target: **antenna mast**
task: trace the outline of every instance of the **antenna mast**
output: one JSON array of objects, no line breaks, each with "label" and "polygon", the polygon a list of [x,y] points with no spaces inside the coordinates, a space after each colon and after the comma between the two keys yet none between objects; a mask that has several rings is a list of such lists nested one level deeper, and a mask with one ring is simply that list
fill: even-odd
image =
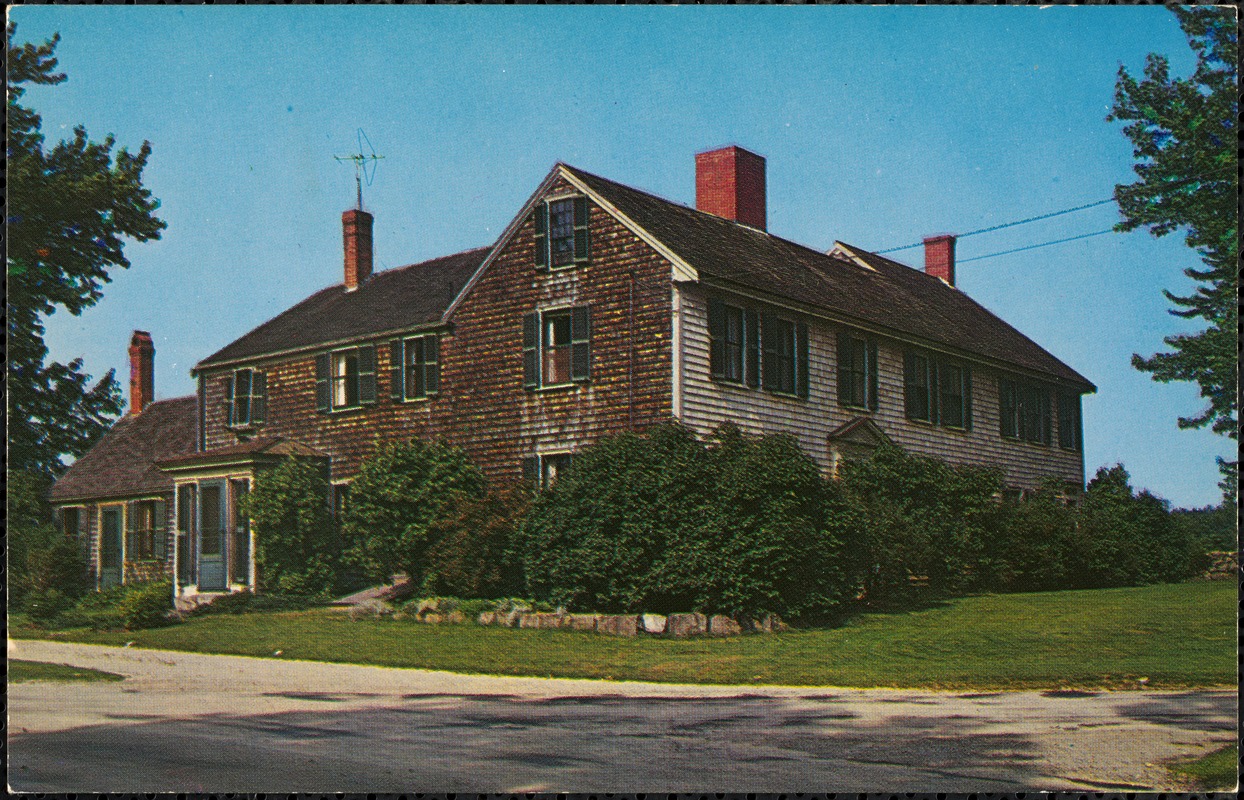
[{"label": "antenna mast", "polygon": [[[369,187],[373,183],[376,169],[376,162],[384,157],[376,153],[363,129],[357,129],[358,153],[333,157],[340,163],[350,162],[354,164],[356,176],[357,200],[356,210],[363,211],[362,191],[364,179]],[[368,152],[364,153],[364,142]]]}]

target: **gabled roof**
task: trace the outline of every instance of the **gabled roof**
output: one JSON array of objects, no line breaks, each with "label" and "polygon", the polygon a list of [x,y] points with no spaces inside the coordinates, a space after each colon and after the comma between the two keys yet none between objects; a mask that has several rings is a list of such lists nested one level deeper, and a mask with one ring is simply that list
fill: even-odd
[{"label": "gabled roof", "polygon": [[173,471],[180,469],[238,462],[277,461],[287,456],[296,456],[325,459],[329,456],[301,442],[280,437],[263,437],[236,444],[202,452],[192,452],[157,460],[157,467],[162,470]]},{"label": "gabled roof", "polygon": [[75,461],[51,489],[49,498],[54,503],[144,496],[172,492],[173,482],[154,465],[157,460],[193,452],[195,448],[197,399],[193,395],[151,403],[141,414],[122,416],[87,453]]},{"label": "gabled roof", "polygon": [[377,272],[355,290],[347,292],[341,283],[319,291],[199,362],[195,370],[271,354],[297,350],[438,323],[446,309],[484,259],[490,248],[482,247],[415,264]]},{"label": "gabled roof", "polygon": [[781,238],[767,232],[693,209],[566,165],[558,166],[664,245],[697,273],[700,278],[825,310],[838,317],[993,361],[1014,365],[1095,391],[1091,382],[960,291],[923,272],[857,248],[842,246],[827,254]]}]

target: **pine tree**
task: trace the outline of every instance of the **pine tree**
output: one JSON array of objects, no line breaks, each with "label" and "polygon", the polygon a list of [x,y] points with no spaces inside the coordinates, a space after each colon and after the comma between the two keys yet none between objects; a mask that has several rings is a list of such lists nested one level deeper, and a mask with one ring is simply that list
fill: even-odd
[{"label": "pine tree", "polygon": [[152,149],[146,141],[135,155],[123,147],[113,154],[114,137],[93,143],[82,126],[74,128],[73,138],[46,150],[39,114],[20,103],[28,85],[58,85],[68,77],[56,71],[58,35],[40,45],[14,43],[15,25],[7,24],[8,119],[7,164],[7,261],[9,468],[54,477],[64,469],[63,457],[81,455],[95,443],[124,405],[113,371],[92,384],[80,360],[47,363],[44,319],[59,307],[76,316],[99,301],[111,269],[130,266],[123,252],[123,236],[140,242],[158,238],[166,224],[153,215],[159,204],[142,185],[142,172]]},{"label": "pine tree", "polygon": [[[1168,58],[1150,53],[1140,80],[1120,66],[1112,111],[1107,120],[1127,122],[1123,131],[1133,144],[1137,182],[1116,187],[1115,196],[1124,218],[1117,230],[1128,231],[1143,227],[1158,237],[1184,229],[1187,245],[1199,254],[1205,267],[1184,270],[1198,285],[1193,293],[1181,296],[1165,290],[1175,317],[1204,320],[1205,328],[1198,333],[1169,335],[1164,341],[1171,349],[1146,358],[1134,354],[1132,365],[1160,382],[1195,381],[1209,404],[1198,415],[1178,418],[1180,428],[1210,427],[1215,432],[1237,438],[1238,230],[1236,156],[1238,103],[1236,10],[1232,7],[1172,7],[1197,57],[1197,68],[1190,78],[1171,77]],[[1233,494],[1238,463],[1218,460],[1224,475],[1223,489]]]}]

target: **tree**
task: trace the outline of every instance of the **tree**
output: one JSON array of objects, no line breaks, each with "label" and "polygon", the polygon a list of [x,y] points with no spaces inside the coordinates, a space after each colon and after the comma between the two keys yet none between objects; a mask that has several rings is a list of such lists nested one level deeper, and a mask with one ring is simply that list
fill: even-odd
[{"label": "tree", "polygon": [[[1144,227],[1159,237],[1184,228],[1187,244],[1199,254],[1206,267],[1185,269],[1185,274],[1200,284],[1192,294],[1181,296],[1165,290],[1175,316],[1205,321],[1206,329],[1194,334],[1175,334],[1164,339],[1171,350],[1148,357],[1133,355],[1133,365],[1161,382],[1195,381],[1209,404],[1200,414],[1178,419],[1180,428],[1210,427],[1216,433],[1237,437],[1237,342],[1238,319],[1236,134],[1238,109],[1236,10],[1230,6],[1173,8],[1197,58],[1197,67],[1191,78],[1172,78],[1167,57],[1150,53],[1140,80],[1120,66],[1113,108],[1106,120],[1127,122],[1123,132],[1132,141],[1138,182],[1116,186],[1115,196],[1124,219],[1116,228],[1122,232]],[[1237,462],[1220,461],[1226,490],[1233,491]]]},{"label": "tree", "polygon": [[112,371],[95,383],[82,370],[82,360],[46,363],[43,320],[59,307],[76,316],[99,301],[110,270],[130,266],[123,252],[123,236],[142,242],[158,238],[166,224],[153,215],[159,204],[142,185],[142,173],[152,148],[145,141],[136,155],[123,148],[113,154],[114,137],[92,143],[83,127],[75,127],[73,138],[45,150],[40,115],[19,103],[29,85],[58,85],[68,78],[56,71],[58,35],[40,45],[14,43],[15,24],[7,26],[8,117],[7,210],[8,256],[9,470],[30,470],[52,478],[64,470],[63,457],[81,455],[99,438],[122,407],[121,393]]}]

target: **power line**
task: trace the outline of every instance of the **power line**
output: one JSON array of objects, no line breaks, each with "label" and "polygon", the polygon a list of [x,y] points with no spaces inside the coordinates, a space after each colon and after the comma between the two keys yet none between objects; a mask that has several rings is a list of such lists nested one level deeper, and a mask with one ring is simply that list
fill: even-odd
[{"label": "power line", "polygon": [[1113,228],[1109,228],[1100,231],[1054,240],[979,256],[958,260],[958,264],[966,263],[1048,246],[1097,236],[1115,232]]}]

